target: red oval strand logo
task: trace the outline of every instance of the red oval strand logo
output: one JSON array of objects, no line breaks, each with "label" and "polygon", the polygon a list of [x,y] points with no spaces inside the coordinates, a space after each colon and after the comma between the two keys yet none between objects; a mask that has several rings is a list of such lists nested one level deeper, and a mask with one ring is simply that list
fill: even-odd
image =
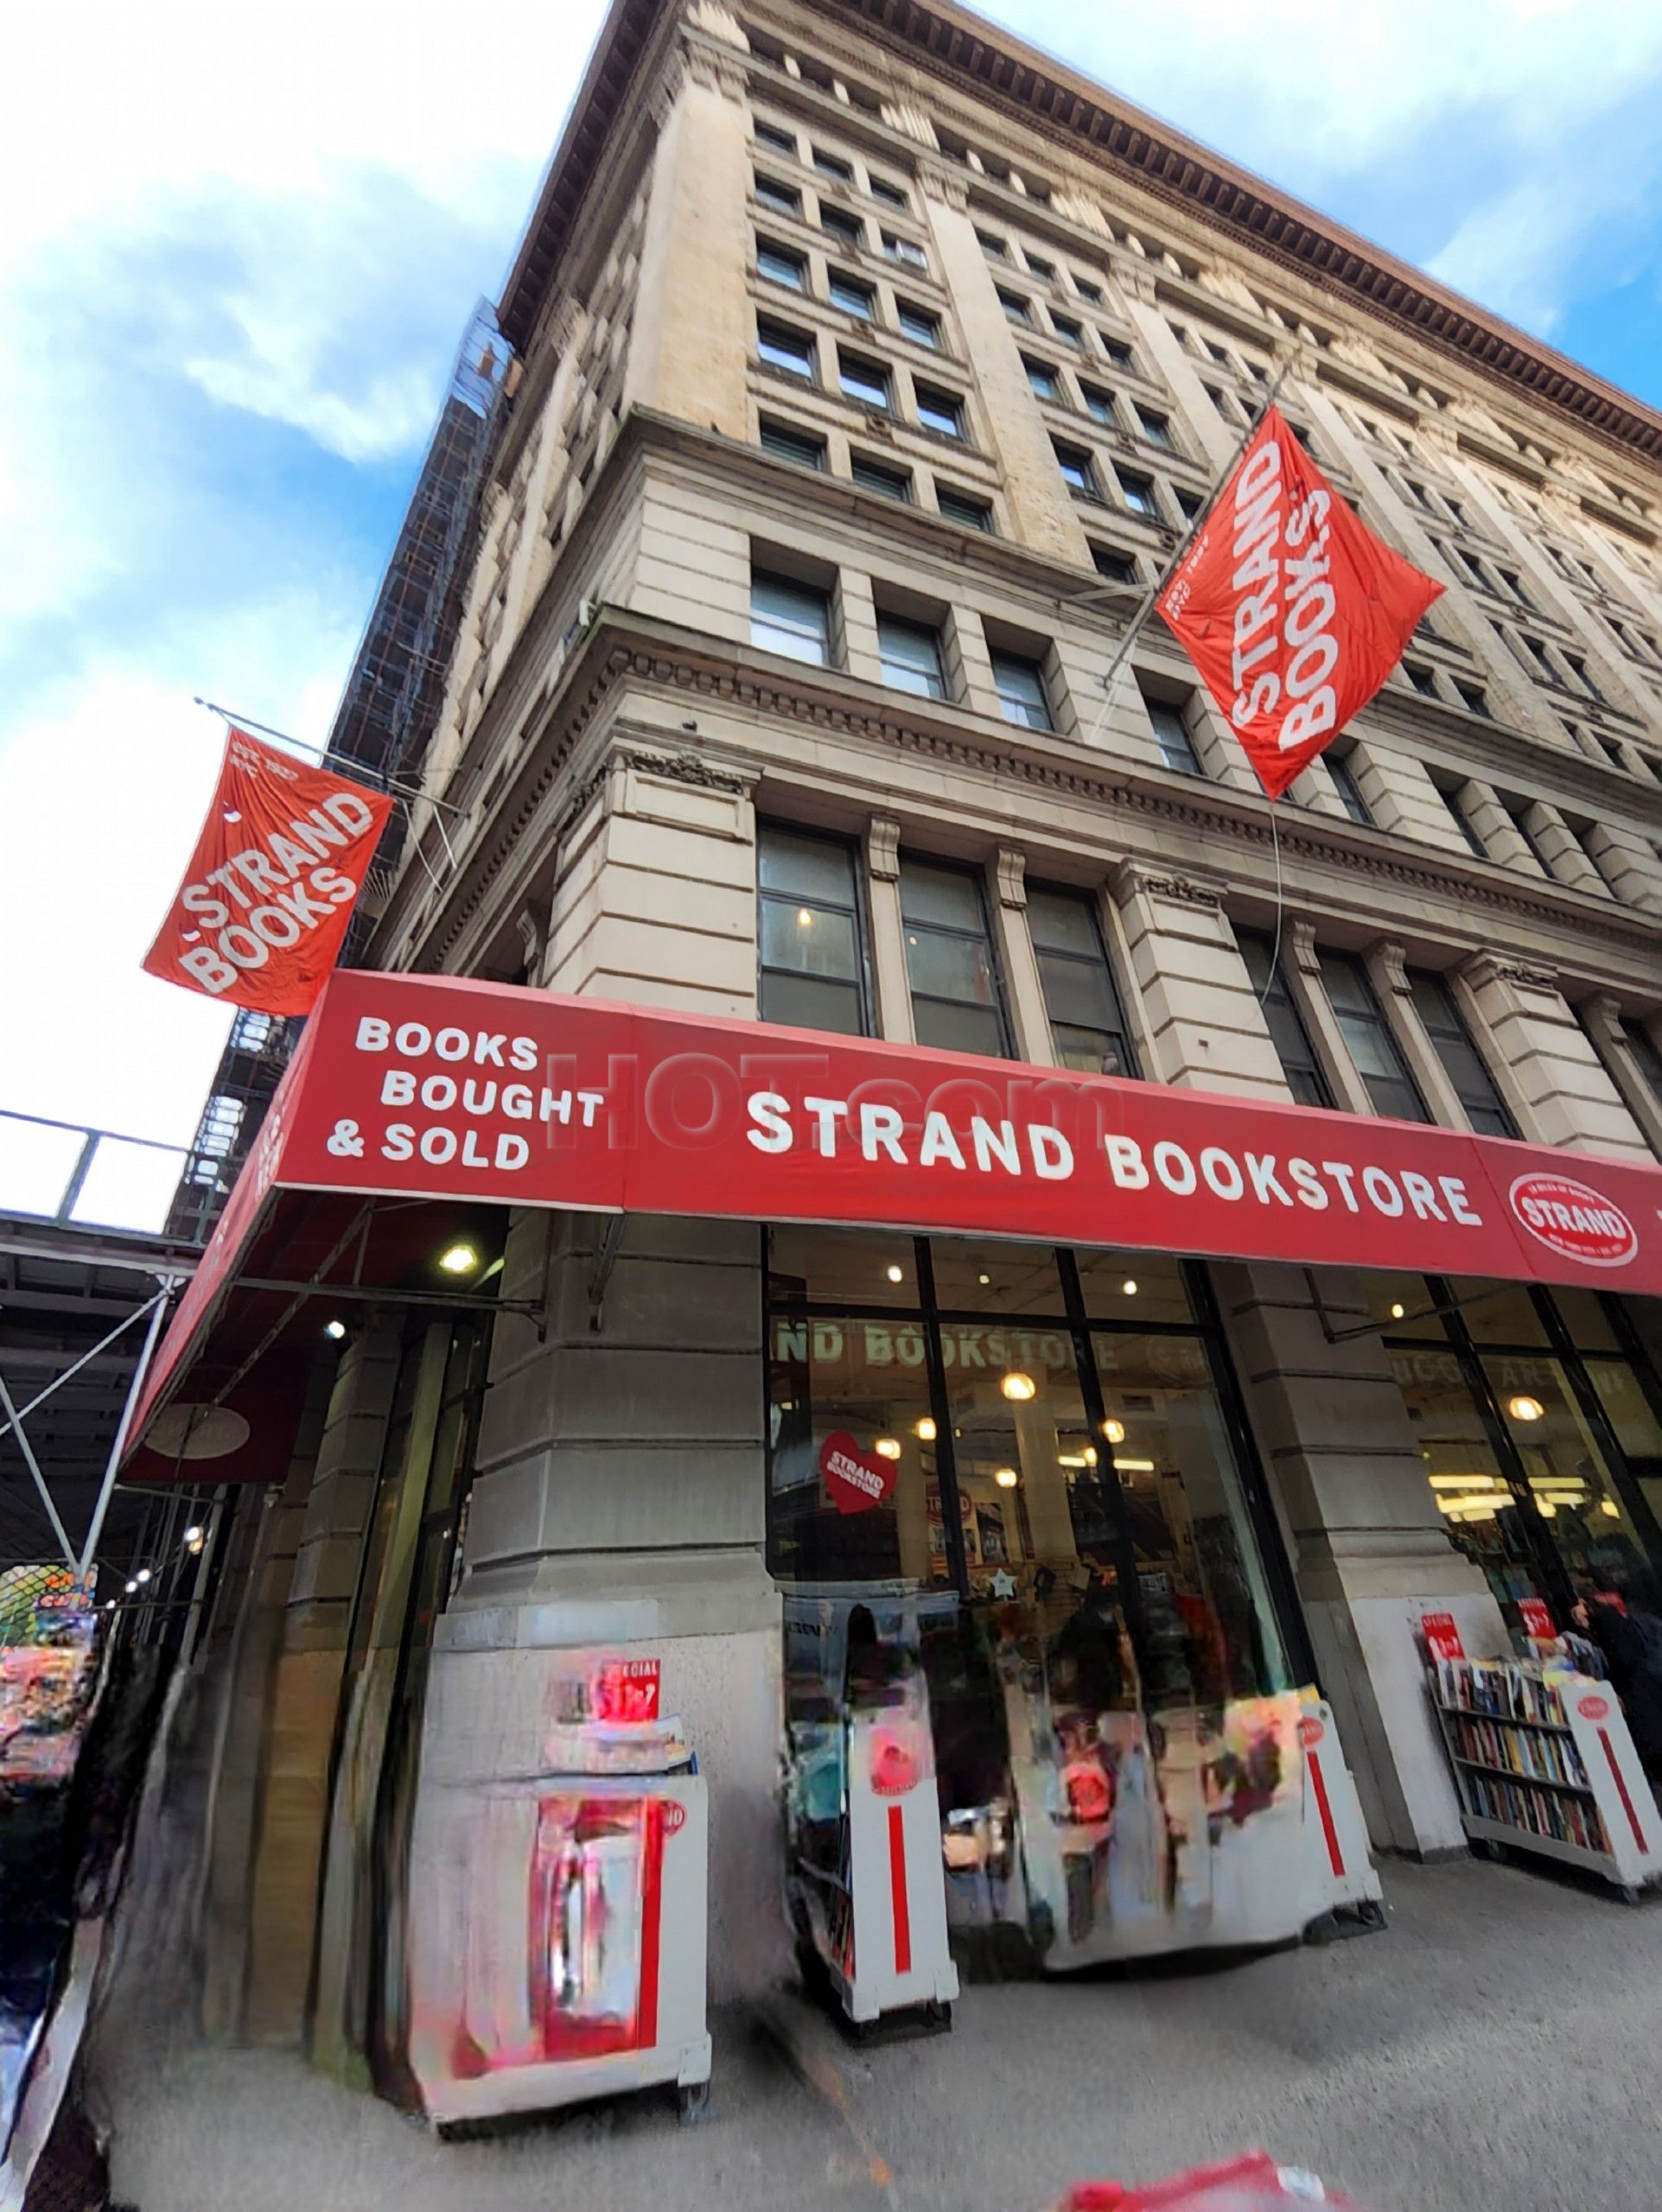
[{"label": "red oval strand logo", "polygon": [[1628,1217],[1602,1193],[1582,1183],[1551,1173],[1536,1173],[1518,1178],[1510,1187],[1509,1200],[1516,1218],[1538,1241],[1563,1255],[1595,1268],[1617,1268],[1628,1262],[1638,1252],[1638,1235]]},{"label": "red oval strand logo", "polygon": [[1603,1721],[1608,1715],[1611,1709],[1608,1701],[1602,1696],[1589,1694],[1578,1700],[1577,1712],[1582,1717],[1593,1722]]}]

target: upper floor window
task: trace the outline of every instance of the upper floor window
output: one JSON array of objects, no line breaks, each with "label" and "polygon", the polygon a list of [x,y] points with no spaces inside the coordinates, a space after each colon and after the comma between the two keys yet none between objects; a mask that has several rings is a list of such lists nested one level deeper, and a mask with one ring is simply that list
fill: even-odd
[{"label": "upper floor window", "polygon": [[1144,702],[1163,766],[1174,772],[1196,777],[1204,773],[1182,709],[1170,702],[1145,697]]},{"label": "upper floor window", "polygon": [[1345,810],[1352,821],[1361,826],[1373,826],[1373,818],[1360,788],[1349,758],[1330,750],[1325,756],[1330,777]]},{"label": "upper floor window", "polygon": [[818,381],[817,350],[812,334],[767,318],[758,318],[758,353],[763,363],[807,381]]},{"label": "upper floor window", "polygon": [[1014,323],[1026,324],[1030,321],[1028,303],[1025,297],[999,287],[997,296],[1007,320]]},{"label": "upper floor window", "polygon": [[986,533],[993,531],[993,511],[990,502],[936,480],[937,509],[942,517],[962,526]]},{"label": "upper floor window", "polygon": [[1409,1121],[1425,1122],[1430,1119],[1398,1043],[1376,998],[1361,962],[1353,956],[1325,950],[1319,955],[1321,980],[1340,1030],[1376,1112]]},{"label": "upper floor window", "polygon": [[855,174],[852,163],[817,146],[812,149],[812,160],[815,169],[824,175],[838,181],[852,183]]},{"label": "upper floor window", "polygon": [[1634,1061],[1659,1104],[1662,1104],[1662,1052],[1647,1027],[1637,1019],[1622,1018],[1619,1025]]},{"label": "upper floor window", "polygon": [[929,310],[898,298],[895,302],[897,323],[901,334],[914,343],[939,351],[940,344],[941,327],[939,317]]},{"label": "upper floor window", "polygon": [[1009,722],[1048,731],[1054,727],[1042,666],[1037,660],[1009,652],[994,651],[990,657],[993,676],[1003,716]]},{"label": "upper floor window", "polygon": [[1052,311],[1050,317],[1051,327],[1055,335],[1065,342],[1078,346],[1083,343],[1083,327],[1076,321]]},{"label": "upper floor window", "polygon": [[1289,989],[1271,938],[1256,932],[1238,929],[1237,940],[1288,1087],[1296,1101],[1308,1106],[1330,1108],[1335,1103],[1325,1074],[1317,1060],[1296,1001]]},{"label": "upper floor window", "polygon": [[755,646],[807,663],[826,666],[831,659],[831,605],[828,592],[771,571],[754,569],[751,582],[751,643]]},{"label": "upper floor window", "polygon": [[934,387],[917,383],[914,391],[918,417],[920,425],[942,435],[961,440],[965,436],[964,403],[958,396]]},{"label": "upper floor window", "polygon": [[1438,786],[1439,793],[1450,817],[1468,849],[1474,856],[1486,861],[1490,858],[1488,852],[1455,792]]},{"label": "upper floor window", "polygon": [[779,213],[799,219],[802,214],[802,196],[796,188],[761,173],[756,173],[755,179],[755,194],[760,203]]},{"label": "upper floor window", "polygon": [[863,222],[857,218],[822,200],[819,211],[819,223],[822,230],[842,243],[847,249],[856,251],[863,246],[865,234]]},{"label": "upper floor window", "polygon": [[869,1033],[858,862],[854,848],[844,841],[764,823],[758,830],[759,935],[758,1001],[761,1020],[853,1035]]},{"label": "upper floor window", "polygon": [[882,365],[840,347],[838,353],[840,389],[844,397],[875,411],[888,411],[892,404],[892,384],[888,371]]},{"label": "upper floor window", "polygon": [[1092,457],[1084,449],[1056,442],[1052,442],[1063,480],[1073,489],[1095,499],[1102,497]]},{"label": "upper floor window", "polygon": [[1112,395],[1103,389],[1081,381],[1079,386],[1080,395],[1087,412],[1092,419],[1105,427],[1118,428],[1118,418]]},{"label": "upper floor window", "polygon": [[755,136],[758,143],[795,157],[798,152],[798,143],[794,133],[757,118],[753,125]]},{"label": "upper floor window", "polygon": [[927,268],[927,256],[923,247],[907,238],[885,231],[882,234],[882,251],[887,257],[920,270]]},{"label": "upper floor window", "polygon": [[1160,519],[1160,510],[1154,484],[1148,477],[1120,468],[1118,473],[1121,492],[1127,507],[1134,512],[1153,519]]},{"label": "upper floor window", "polygon": [[824,471],[827,464],[826,442],[820,436],[764,416],[760,423],[760,442],[763,450],[801,466]]},{"label": "upper floor window", "polygon": [[1463,706],[1470,712],[1487,719],[1492,717],[1486,690],[1480,685],[1456,678],[1455,682],[1455,689]]},{"label": "upper floor window", "polygon": [[1105,296],[1102,286],[1093,280],[1081,276],[1075,273],[1073,278],[1074,288],[1079,297],[1094,305],[1103,305]]},{"label": "upper floor window", "polygon": [[1094,900],[1082,893],[1028,886],[1028,915],[1057,1063],[1063,1067],[1091,1074],[1136,1077],[1140,1072],[1102,935]]},{"label": "upper floor window", "polygon": [[869,321],[874,317],[876,296],[872,286],[835,269],[828,271],[828,295],[831,306]]},{"label": "upper floor window", "polygon": [[1060,387],[1056,372],[1046,363],[1023,356],[1023,363],[1030,387],[1039,397],[1054,403],[1060,397]]},{"label": "upper floor window", "polygon": [[981,880],[975,872],[902,857],[900,874],[901,902],[915,1035],[920,1045],[1008,1058],[1009,1040]]},{"label": "upper floor window", "polygon": [[988,257],[1003,261],[1009,257],[1007,243],[1003,238],[977,228],[976,234],[977,241]]},{"label": "upper floor window", "polygon": [[901,187],[874,173],[869,175],[869,188],[873,196],[887,205],[905,208],[909,205],[907,194]]},{"label": "upper floor window", "polygon": [[880,657],[885,683],[927,698],[941,699],[946,696],[939,632],[931,626],[880,610],[876,613]]},{"label": "upper floor window", "polygon": [[1108,581],[1123,585],[1134,585],[1137,580],[1137,565],[1132,556],[1092,540],[1090,547],[1093,564],[1098,573]]},{"label": "upper floor window", "polygon": [[909,472],[856,452],[850,454],[851,480],[861,488],[903,503],[910,501],[912,495],[912,479]]},{"label": "upper floor window", "polygon": [[1038,255],[1029,249],[1023,248],[1023,257],[1029,271],[1045,282],[1054,281],[1055,275],[1055,266],[1052,262]]},{"label": "upper floor window", "polygon": [[1170,448],[1173,443],[1168,417],[1152,410],[1140,407],[1137,410],[1137,420],[1143,436],[1150,443],[1161,448]]},{"label": "upper floor window", "polygon": [[806,291],[807,285],[807,264],[805,256],[764,240],[758,243],[757,264],[759,274],[767,280],[798,291]]},{"label": "upper floor window", "polygon": [[1101,341],[1106,359],[1115,366],[1127,372],[1134,371],[1136,364],[1132,349],[1122,341],[1104,335]]},{"label": "upper floor window", "polygon": [[1518,1135],[1516,1125],[1475,1046],[1448,983],[1442,976],[1428,971],[1410,971],[1412,1003],[1474,1130],[1480,1134],[1513,1138]]}]

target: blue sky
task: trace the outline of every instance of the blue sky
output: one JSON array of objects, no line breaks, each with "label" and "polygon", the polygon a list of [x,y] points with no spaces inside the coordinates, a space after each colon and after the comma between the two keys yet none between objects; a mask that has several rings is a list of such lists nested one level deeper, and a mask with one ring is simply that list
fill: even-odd
[{"label": "blue sky", "polygon": [[[98,0],[78,10],[33,10],[10,25],[0,111],[0,1106],[184,1141],[190,1134],[226,1020],[217,1008],[139,975],[137,963],[191,845],[220,749],[220,725],[189,702],[200,692],[314,742],[325,732],[469,306],[497,288],[602,12],[595,0],[500,0],[487,42],[430,0],[292,0],[269,12],[170,0],[137,11]],[[998,0],[997,19],[1662,406],[1662,7],[1650,0],[1358,0],[1343,9],[1178,0],[1144,10],[1081,10],[1073,0]]]}]

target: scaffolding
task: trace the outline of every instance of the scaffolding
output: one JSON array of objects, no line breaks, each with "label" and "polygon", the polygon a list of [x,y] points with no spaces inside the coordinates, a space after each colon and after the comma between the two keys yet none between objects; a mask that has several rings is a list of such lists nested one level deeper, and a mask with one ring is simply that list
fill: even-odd
[{"label": "scaffolding", "polygon": [[[459,345],[435,429],[331,727],[324,759],[373,782],[415,782],[435,726],[460,625],[480,498],[499,420],[510,352],[487,302],[474,309]],[[203,1240],[228,1195],[300,1034],[303,1020],[244,1012],[234,1020],[184,1167],[167,1227],[169,1235]],[[379,848],[370,888],[386,886],[402,855],[409,810],[396,805]],[[360,963],[374,922],[360,905],[343,949],[342,964]]]}]

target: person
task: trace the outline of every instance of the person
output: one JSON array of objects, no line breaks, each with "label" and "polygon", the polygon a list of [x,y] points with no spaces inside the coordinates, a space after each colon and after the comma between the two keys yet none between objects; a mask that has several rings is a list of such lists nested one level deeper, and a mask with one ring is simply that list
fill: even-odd
[{"label": "person", "polygon": [[1637,1754],[1653,1789],[1662,1796],[1662,1621],[1647,1612],[1615,1602],[1608,1593],[1594,1592],[1574,1605],[1572,1615],[1577,1627],[1602,1653],[1611,1682],[1620,1697]]}]

